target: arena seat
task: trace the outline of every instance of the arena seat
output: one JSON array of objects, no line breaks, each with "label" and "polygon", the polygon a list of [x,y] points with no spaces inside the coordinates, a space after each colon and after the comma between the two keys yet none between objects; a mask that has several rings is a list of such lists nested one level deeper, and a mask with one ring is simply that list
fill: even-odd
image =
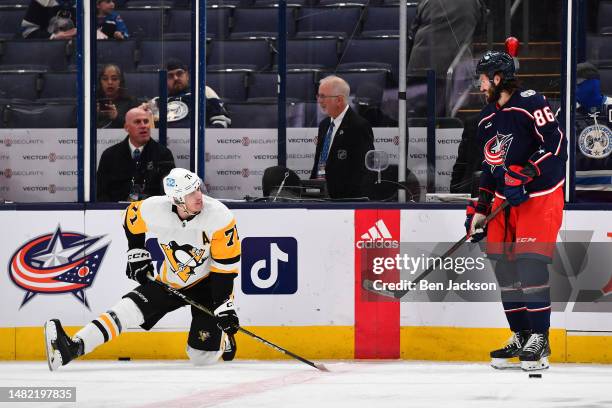
[{"label": "arena seat", "polygon": [[243,102],[247,100],[247,77],[245,72],[207,72],[206,77],[206,83],[220,96],[223,101],[230,102],[228,101]]},{"label": "arena seat", "polygon": [[0,99],[14,99],[35,100],[42,86],[42,72],[0,72]]},{"label": "arena seat", "polygon": [[[278,37],[278,9],[274,7],[265,7],[263,8],[239,8],[235,10],[233,15],[234,25],[229,38],[267,37]],[[290,38],[295,35],[295,8],[287,7],[286,12],[286,19],[287,37]]]},{"label": "arena seat", "polygon": [[10,103],[5,106],[3,114],[4,128],[76,128],[76,104],[40,104]]},{"label": "arena seat", "polygon": [[[295,99],[301,101],[315,101],[316,89],[315,76],[313,72],[287,72],[286,95],[287,98]],[[273,97],[277,97],[277,72],[269,72],[267,73],[253,73],[250,77],[248,92],[249,98]]]},{"label": "arena seat", "polygon": [[263,39],[255,40],[238,40],[212,41],[207,51],[209,52],[208,61],[208,69],[213,70],[217,69],[238,68],[249,69],[257,71],[269,69],[271,60],[271,48],[269,42]]}]

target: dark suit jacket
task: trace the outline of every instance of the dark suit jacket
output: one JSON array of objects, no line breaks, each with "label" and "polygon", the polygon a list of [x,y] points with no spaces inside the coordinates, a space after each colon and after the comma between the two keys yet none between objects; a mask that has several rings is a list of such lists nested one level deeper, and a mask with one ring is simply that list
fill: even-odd
[{"label": "dark suit jacket", "polygon": [[143,194],[147,196],[163,195],[162,179],[175,166],[173,156],[170,150],[151,139],[143,148],[138,167],[132,159],[127,136],[123,141],[108,148],[103,152],[98,166],[96,184],[97,182],[96,197],[97,201],[126,201],[132,188],[132,177],[135,183],[144,187]]},{"label": "dark suit jacket", "polygon": [[[374,173],[367,170],[364,161],[366,152],[374,149],[372,128],[368,122],[349,107],[333,139],[326,165],[326,177],[328,192],[331,198],[349,198],[366,197],[370,195],[374,179]],[[311,178],[317,177],[319,159],[325,135],[332,119],[328,117],[319,123],[318,138],[313,168],[311,174]]]}]

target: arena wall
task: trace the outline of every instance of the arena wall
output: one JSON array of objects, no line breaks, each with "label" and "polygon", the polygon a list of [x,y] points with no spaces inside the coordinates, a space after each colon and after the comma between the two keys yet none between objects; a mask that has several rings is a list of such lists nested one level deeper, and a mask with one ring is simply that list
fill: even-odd
[{"label": "arena wall", "polygon": [[[404,242],[455,242],[463,233],[463,211],[458,209],[240,208],[235,210],[243,247],[262,239],[274,242],[296,262],[296,268],[280,266],[277,289],[284,294],[253,293],[251,268],[244,268],[260,258],[272,262],[270,253],[255,253],[243,258],[243,271],[236,281],[235,296],[241,323],[258,334],[307,358],[320,359],[341,359],[364,358],[483,361],[488,359],[488,350],[509,336],[501,306],[495,302],[402,302],[371,300],[361,289],[361,250],[356,245],[377,221],[383,220],[392,240]],[[0,360],[39,360],[44,358],[42,324],[48,318],[60,318],[72,333],[105,310],[136,285],[125,277],[125,253],[127,246],[121,223],[121,209],[56,210],[44,208],[35,210],[0,210],[0,225],[4,226],[0,239],[0,265],[4,266],[0,281]],[[604,297],[600,302],[587,305],[572,301],[554,305],[551,334],[554,361],[612,363],[612,306]],[[33,278],[16,277],[16,263],[34,241],[59,236],[67,240],[80,234],[90,238],[99,237],[87,251],[103,256],[75,281],[83,285],[79,291],[52,293]],[[150,333],[131,327],[118,339],[100,348],[86,358],[111,359],[122,357],[149,359],[183,359],[190,310],[185,308],[166,316]],[[612,222],[608,211],[566,211],[559,241],[577,239],[595,243],[612,244]],[[283,356],[240,334],[238,359],[277,359]],[[594,259],[587,254],[579,262],[582,267],[605,264],[597,278],[602,289],[612,276],[611,259]]]}]

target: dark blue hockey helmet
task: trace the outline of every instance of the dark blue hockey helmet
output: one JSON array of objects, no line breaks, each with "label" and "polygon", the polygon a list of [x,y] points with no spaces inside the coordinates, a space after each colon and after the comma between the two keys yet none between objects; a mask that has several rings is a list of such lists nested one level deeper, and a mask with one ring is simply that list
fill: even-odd
[{"label": "dark blue hockey helmet", "polygon": [[505,52],[499,51],[487,51],[481,58],[477,64],[476,69],[476,74],[485,74],[492,81],[496,73],[502,73],[504,81],[505,80],[515,79],[515,67],[514,60],[510,55]]}]

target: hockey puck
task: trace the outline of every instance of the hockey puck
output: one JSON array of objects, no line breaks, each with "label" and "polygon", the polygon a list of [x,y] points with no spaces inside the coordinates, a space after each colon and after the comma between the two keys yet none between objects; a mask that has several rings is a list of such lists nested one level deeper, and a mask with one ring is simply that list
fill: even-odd
[{"label": "hockey puck", "polygon": [[542,378],[542,374],[536,373],[531,373],[530,375],[529,373],[529,378]]},{"label": "hockey puck", "polygon": [[132,359],[129,357],[119,357],[118,360],[121,361],[129,361]]}]

